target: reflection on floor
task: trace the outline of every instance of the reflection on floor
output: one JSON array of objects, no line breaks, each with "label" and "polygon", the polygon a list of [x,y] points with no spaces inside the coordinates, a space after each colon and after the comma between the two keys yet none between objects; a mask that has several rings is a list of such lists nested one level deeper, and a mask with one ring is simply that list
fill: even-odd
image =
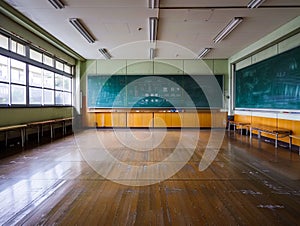
[{"label": "reflection on floor", "polygon": [[[141,130],[108,130],[102,131],[88,130],[42,146],[0,160],[0,225],[36,225],[40,224],[79,225],[225,225],[297,225],[300,221],[300,156],[282,148],[275,149],[273,145],[253,139],[251,144],[246,136],[229,134],[224,131],[196,131],[190,130],[155,131]],[[207,168],[201,171],[199,165],[201,161]]]}]

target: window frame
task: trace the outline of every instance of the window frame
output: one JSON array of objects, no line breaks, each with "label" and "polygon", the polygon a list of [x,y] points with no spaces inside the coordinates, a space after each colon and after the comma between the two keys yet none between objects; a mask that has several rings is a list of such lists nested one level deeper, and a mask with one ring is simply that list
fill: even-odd
[{"label": "window frame", "polygon": [[[0,103],[0,108],[29,107],[73,107],[73,78],[74,66],[68,63],[63,60],[56,57],[50,53],[35,46],[1,29],[0,30],[0,35],[8,38],[8,49],[0,47],[0,55],[8,58],[7,70],[8,76],[7,74],[8,80],[6,81],[0,81],[0,85],[8,85],[8,89],[9,97],[8,104],[4,104]],[[25,63],[25,80],[26,80],[24,84],[17,83],[11,81],[11,60],[16,60]],[[17,86],[15,85],[25,87],[25,104],[12,104],[12,87]],[[40,85],[36,84],[30,84],[29,68],[31,66],[41,69],[42,77]],[[41,95],[42,104],[30,104],[30,89],[35,88],[41,89],[42,97]],[[46,76],[45,70],[53,73],[53,86],[54,87],[50,88],[44,84],[44,79]],[[53,94],[53,104],[44,103],[44,90],[50,90]],[[19,51],[12,51],[11,47],[12,41],[16,42],[16,45],[20,44],[24,46],[25,54],[17,53]],[[42,61],[37,61],[30,58],[30,49],[38,52],[42,54]],[[56,89],[55,84],[55,78],[56,74],[62,76],[62,89]],[[56,92],[62,92],[63,99],[63,103],[56,103]],[[70,89],[65,89],[64,84],[65,78],[70,78]],[[51,66],[44,61],[44,56],[51,58],[53,62],[53,66]],[[69,94],[71,97],[71,102],[66,104],[64,96]],[[56,69],[56,62],[62,63],[63,67],[62,70]],[[65,65],[70,68],[70,73],[65,72]]]}]

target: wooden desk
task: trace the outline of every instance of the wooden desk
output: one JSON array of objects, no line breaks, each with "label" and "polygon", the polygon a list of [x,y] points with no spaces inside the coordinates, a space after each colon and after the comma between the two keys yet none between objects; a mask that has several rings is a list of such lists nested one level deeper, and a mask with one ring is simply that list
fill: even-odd
[{"label": "wooden desk", "polygon": [[14,130],[18,130],[20,131],[21,141],[21,146],[24,147],[25,139],[25,130],[27,126],[26,124],[19,124],[21,125],[16,125],[0,127],[0,132],[5,132],[5,144],[7,148],[8,138],[8,132]]},{"label": "wooden desk", "polygon": [[262,125],[249,125],[250,129],[250,142],[252,138],[252,131],[254,130],[258,132],[258,138],[259,140],[261,136],[261,132],[267,133],[268,134],[275,135],[275,148],[279,147],[278,146],[278,138],[286,137],[287,136],[291,135],[291,130],[274,127]]},{"label": "wooden desk", "polygon": [[230,126],[233,125],[234,131],[235,132],[237,127],[239,127],[241,130],[241,136],[242,134],[242,129],[245,128],[247,129],[247,135],[248,133],[248,126],[251,124],[246,122],[232,121],[228,121],[228,131],[230,131]]},{"label": "wooden desk", "polygon": [[[292,140],[295,139],[300,140],[300,135],[296,136],[298,135],[289,135],[289,147],[291,151],[292,147]],[[299,152],[298,152],[300,156],[300,145],[299,147]]]}]

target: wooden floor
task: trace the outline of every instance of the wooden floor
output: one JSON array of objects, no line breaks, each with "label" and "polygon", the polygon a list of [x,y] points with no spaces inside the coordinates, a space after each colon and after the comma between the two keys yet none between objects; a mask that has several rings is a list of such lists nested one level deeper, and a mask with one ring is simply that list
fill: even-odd
[{"label": "wooden floor", "polygon": [[[112,182],[94,171],[83,158],[73,135],[0,160],[0,225],[140,225],[300,225],[300,156],[296,153],[291,153],[286,149],[279,147],[277,151],[273,145],[253,138],[251,146],[246,136],[226,132],[222,146],[217,156],[210,166],[203,172],[199,171],[198,166],[208,142],[210,130],[200,132],[197,148],[188,163],[177,173],[169,179],[147,186],[130,186]],[[181,131],[168,131],[163,144],[154,150],[132,154],[132,150],[110,144],[110,152],[121,161],[128,161],[140,165],[153,163],[165,159],[172,151],[172,147],[178,143],[178,135]],[[114,131],[107,130],[97,132],[101,137],[112,136]],[[145,134],[148,130],[136,130],[136,134]],[[90,131],[86,131],[80,135],[89,137]]]}]

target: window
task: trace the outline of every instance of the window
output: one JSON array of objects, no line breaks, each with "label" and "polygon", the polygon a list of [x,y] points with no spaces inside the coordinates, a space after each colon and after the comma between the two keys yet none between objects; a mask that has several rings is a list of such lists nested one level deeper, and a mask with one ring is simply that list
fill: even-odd
[{"label": "window", "polygon": [[64,67],[64,71],[67,73],[71,74],[71,67],[70,66],[65,64]]},{"label": "window", "polygon": [[58,74],[55,74],[55,89],[62,90],[63,90],[63,83],[64,79],[62,75]]},{"label": "window", "polygon": [[44,78],[43,83],[45,88],[48,88],[53,89],[54,87],[54,73],[50,71],[44,70]]},{"label": "window", "polygon": [[54,90],[50,90],[44,89],[43,97],[43,101],[44,105],[53,105],[54,103]]},{"label": "window", "polygon": [[11,102],[12,104],[25,105],[26,103],[26,88],[25,86],[15,85],[11,85],[11,94],[12,98]]},{"label": "window", "polygon": [[9,84],[6,84],[0,83],[0,104],[5,104],[5,105],[9,104]]},{"label": "window", "polygon": [[56,58],[50,54],[38,49],[37,47],[33,47],[28,43],[12,35],[11,37],[5,33],[0,28],[0,106],[12,106],[16,105],[35,106],[53,106],[57,105],[62,106],[72,106],[72,66],[62,60]]},{"label": "window", "polygon": [[9,38],[1,34],[0,35],[0,47],[6,49],[8,49]]},{"label": "window", "polygon": [[56,69],[63,71],[64,68],[64,64],[59,61],[56,61]]},{"label": "window", "polygon": [[71,78],[66,77],[62,78],[64,79],[64,84],[63,82],[64,85],[64,89],[63,87],[64,91],[72,92],[71,91]]},{"label": "window", "polygon": [[59,105],[63,105],[64,101],[64,96],[63,92],[60,91],[56,91],[55,94],[55,104]]},{"label": "window", "polygon": [[43,63],[49,66],[50,66],[54,67],[53,66],[54,61],[53,58],[44,54],[43,57]]},{"label": "window", "polygon": [[43,83],[43,78],[42,69],[34,66],[29,65],[29,85],[33,86],[37,86],[42,87]]},{"label": "window", "polygon": [[26,82],[26,76],[25,72],[26,68],[26,64],[22,62],[17,60],[11,59],[11,81],[12,83],[25,84]]},{"label": "window", "polygon": [[11,51],[21,55],[25,55],[25,47],[24,45],[13,40],[11,42]]},{"label": "window", "polygon": [[39,52],[35,50],[31,49],[30,50],[30,58],[33,60],[40,62],[42,62],[42,53]]},{"label": "window", "polygon": [[42,93],[42,89],[38,88],[29,88],[29,104],[36,104],[41,105],[43,104],[42,95],[43,95]]},{"label": "window", "polygon": [[8,81],[9,77],[8,79],[8,58],[0,55],[0,81]]},{"label": "window", "polygon": [[71,99],[71,93],[64,92],[64,104],[67,105],[71,105],[71,101],[72,97]]}]

